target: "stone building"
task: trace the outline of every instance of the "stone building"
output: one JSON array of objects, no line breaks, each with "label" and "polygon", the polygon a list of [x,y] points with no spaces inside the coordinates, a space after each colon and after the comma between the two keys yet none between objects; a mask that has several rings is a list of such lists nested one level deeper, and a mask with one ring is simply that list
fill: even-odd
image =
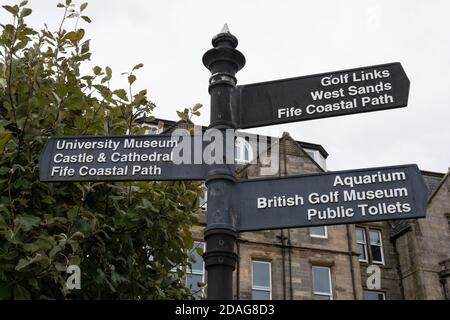
[{"label": "stone building", "polygon": [[[287,229],[240,233],[237,247],[239,259],[234,275],[234,298],[241,299],[450,299],[450,182],[449,173],[445,174],[421,171],[429,190],[427,215],[424,219],[385,221],[351,225],[340,225],[321,227]],[[240,178],[251,179],[268,174],[263,169],[268,163],[268,153],[275,144],[279,151],[278,169],[270,174],[280,176],[325,172],[327,153],[321,145],[296,141],[286,132],[280,139],[272,139],[271,148],[254,152],[243,138],[236,148],[236,156],[239,163],[237,173]],[[185,282],[201,296],[204,292],[205,272],[201,256],[193,253],[196,262]],[[206,202],[198,215],[200,223],[192,229],[197,246],[204,247],[203,232],[206,222],[207,206]],[[379,267],[380,281],[378,289],[368,289],[368,282],[368,268],[371,264]],[[246,164],[248,159],[257,156],[257,164]]]}]

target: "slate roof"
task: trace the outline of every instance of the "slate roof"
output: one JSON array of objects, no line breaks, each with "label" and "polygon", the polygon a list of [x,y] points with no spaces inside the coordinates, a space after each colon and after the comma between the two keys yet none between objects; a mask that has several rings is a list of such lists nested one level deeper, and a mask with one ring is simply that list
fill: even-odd
[{"label": "slate roof", "polygon": [[445,174],[443,173],[439,173],[421,170],[421,173],[428,189],[428,195],[430,195],[436,190],[443,178]]}]

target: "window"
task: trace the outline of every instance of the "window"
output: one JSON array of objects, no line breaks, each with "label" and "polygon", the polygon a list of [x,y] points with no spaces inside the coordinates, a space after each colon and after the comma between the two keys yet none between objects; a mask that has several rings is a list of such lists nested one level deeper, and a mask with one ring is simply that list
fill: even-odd
[{"label": "window", "polygon": [[312,237],[321,238],[328,238],[327,231],[327,227],[325,226],[318,226],[314,227],[310,227],[309,229],[311,238]]},{"label": "window", "polygon": [[371,252],[372,256],[372,262],[384,264],[384,260],[382,246],[381,232],[377,230],[369,230],[369,235]]},{"label": "window", "polygon": [[359,254],[359,261],[362,262],[381,264],[384,264],[384,257],[382,243],[382,235],[380,230],[363,228],[364,227],[356,227],[356,233],[357,251]]},{"label": "window", "polygon": [[238,163],[247,163],[253,160],[253,151],[250,144],[244,139],[241,137],[237,137],[235,141],[235,161]]},{"label": "window", "polygon": [[146,124],[145,127],[146,129],[144,134],[147,135],[153,135],[161,133],[163,130],[163,128],[158,126],[159,125],[150,124]]},{"label": "window", "polygon": [[205,242],[195,242],[194,247],[189,253],[189,261],[191,264],[191,268],[188,268],[186,275],[186,281],[185,285],[189,288],[194,292],[195,296],[199,298],[204,296],[204,281],[205,283],[204,274],[205,276],[204,267],[204,262],[202,257],[197,251],[200,247],[204,252],[205,248]]},{"label": "window", "polygon": [[315,300],[332,300],[332,294],[331,273],[330,268],[326,267],[312,266],[313,286],[313,294]]},{"label": "window", "polygon": [[363,262],[367,262],[368,261],[367,256],[367,246],[365,234],[365,229],[363,228],[356,228],[356,237],[357,247],[357,251],[359,255],[359,261]]},{"label": "window", "polygon": [[313,159],[315,160],[316,158],[316,152],[318,151],[313,150],[305,149],[306,153]]},{"label": "window", "polygon": [[320,152],[320,151],[312,149],[304,149],[309,156],[314,160],[315,160],[317,164],[319,164],[322,169],[326,170],[326,160]]},{"label": "window", "polygon": [[385,293],[380,291],[374,291],[364,290],[363,293],[363,300],[385,300]]},{"label": "window", "polygon": [[271,300],[271,263],[262,261],[252,261],[252,300]]},{"label": "window", "polygon": [[207,190],[205,190],[204,194],[202,194],[204,195],[199,197],[199,207],[202,209],[206,210],[207,202]]}]

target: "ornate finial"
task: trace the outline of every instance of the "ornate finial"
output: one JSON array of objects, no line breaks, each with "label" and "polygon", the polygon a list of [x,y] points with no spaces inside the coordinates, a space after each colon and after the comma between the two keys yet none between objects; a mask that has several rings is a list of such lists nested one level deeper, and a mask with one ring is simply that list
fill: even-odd
[{"label": "ornate finial", "polygon": [[237,38],[233,35],[231,33],[227,24],[225,23],[220,33],[213,37],[212,42],[213,46],[216,47],[219,45],[219,42],[222,42],[222,45],[229,46],[230,46],[235,49],[238,44],[238,42]]},{"label": "ornate finial", "polygon": [[[235,36],[231,34],[229,29],[228,24],[225,23],[223,27],[219,33],[213,37],[212,42],[213,48],[207,51],[204,55],[202,60],[204,65],[209,69],[215,62],[220,61],[227,61],[234,64],[236,68],[235,73],[242,68],[245,64],[245,58],[242,53],[235,49],[238,44],[238,40]],[[235,78],[232,85],[235,85]],[[218,73],[215,70],[214,73]]]},{"label": "ornate finial", "polygon": [[231,33],[228,27],[227,23],[225,23],[221,31],[219,32],[222,33]]}]

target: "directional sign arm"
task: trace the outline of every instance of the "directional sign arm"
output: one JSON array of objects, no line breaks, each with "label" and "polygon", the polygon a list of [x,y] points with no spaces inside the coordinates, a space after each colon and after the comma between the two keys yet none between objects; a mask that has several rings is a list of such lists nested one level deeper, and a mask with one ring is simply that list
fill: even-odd
[{"label": "directional sign arm", "polygon": [[360,223],[375,221],[420,218],[425,217],[428,191],[417,165],[397,166],[343,171],[297,176],[292,176],[246,180],[238,183],[234,196],[236,207],[240,209],[238,227],[239,231],[251,231],[273,229]]},{"label": "directional sign arm", "polygon": [[234,96],[238,104],[238,128],[247,128],[339,116],[398,108],[407,106],[410,83],[400,63],[393,63],[326,73],[274,81],[238,86]]},{"label": "directional sign arm", "polygon": [[49,138],[39,158],[39,172],[41,181],[55,182],[74,181],[146,181],[179,180],[205,180],[207,167],[204,162],[195,160],[194,155],[203,152],[203,141],[194,136],[181,136],[177,137],[169,135],[144,135],[140,136],[89,136],[55,137]]}]

